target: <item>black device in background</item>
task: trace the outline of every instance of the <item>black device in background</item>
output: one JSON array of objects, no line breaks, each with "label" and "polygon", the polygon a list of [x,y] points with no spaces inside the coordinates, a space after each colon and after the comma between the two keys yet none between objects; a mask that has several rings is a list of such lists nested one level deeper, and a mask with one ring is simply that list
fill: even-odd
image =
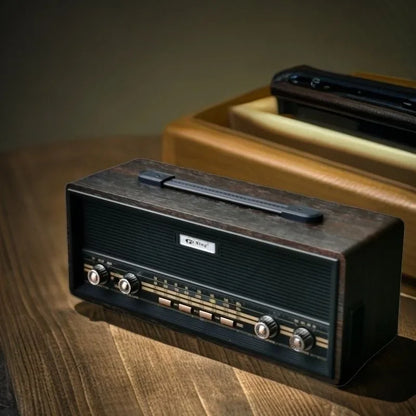
[{"label": "black device in background", "polygon": [[276,73],[271,83],[271,93],[277,98],[279,114],[293,115],[296,119],[361,137],[404,149],[412,152],[416,152],[416,89],[345,75],[320,70],[307,66],[299,66]]}]

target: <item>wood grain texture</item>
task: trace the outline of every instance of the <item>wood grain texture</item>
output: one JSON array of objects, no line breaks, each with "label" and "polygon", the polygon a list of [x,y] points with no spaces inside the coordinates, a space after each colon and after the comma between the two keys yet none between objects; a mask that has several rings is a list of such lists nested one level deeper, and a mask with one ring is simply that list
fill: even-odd
[{"label": "wood grain texture", "polygon": [[[299,148],[293,143],[296,133],[292,127],[286,129],[284,141],[277,143],[266,136],[233,130],[230,121],[230,108],[270,96],[270,89],[264,87],[247,93],[185,117],[169,124],[165,130],[163,137],[163,161],[226,176],[275,187],[293,192],[392,215],[402,219],[405,223],[405,234],[403,268],[405,274],[416,279],[416,196],[414,178],[408,171],[405,175],[407,179],[402,183],[392,179],[396,176],[386,178],[387,174],[380,176],[367,169],[368,161],[360,166],[349,163],[348,157],[338,160],[327,153],[327,149],[322,149],[323,153],[308,149],[303,146]],[[357,73],[358,76],[415,88],[416,82],[373,74]],[[381,165],[386,164],[381,158]]]},{"label": "wood grain texture", "polygon": [[324,160],[264,139],[234,131],[222,125],[205,121],[198,116],[185,117],[170,124],[165,130],[163,138],[163,158],[165,162],[264,185],[323,199],[395,216],[405,221],[405,235],[403,269],[406,274],[416,279],[416,192],[410,188],[406,189],[386,182],[358,171],[351,170],[347,166],[330,164]]},{"label": "wood grain texture", "polygon": [[156,140],[129,137],[115,139],[84,141],[44,146],[0,155],[0,343],[11,375],[19,412],[23,415],[179,415],[357,415],[407,415],[416,414],[416,359],[416,299],[401,298],[400,337],[371,362],[347,388],[340,389],[275,365],[163,327],[154,325],[128,315],[81,301],[71,296],[68,289],[64,184],[98,170],[138,157],[159,158],[160,143]]},{"label": "wood grain texture", "polygon": [[235,130],[281,144],[321,158],[331,162],[346,165],[353,169],[380,176],[387,182],[400,186],[416,187],[416,154],[401,149],[386,145],[320,126],[303,122],[292,117],[278,113],[275,96],[267,96],[261,99],[235,106],[229,108],[230,125]]},{"label": "wood grain texture", "polygon": [[[310,251],[323,255],[347,252],[383,233],[390,227],[401,227],[401,223],[397,218],[356,208],[271,188],[248,183],[145,159],[137,159],[79,180],[69,185],[69,189],[122,203],[145,208],[149,210],[189,221],[255,238]],[[155,190],[159,187],[151,187],[137,183],[137,173],[148,170],[167,172],[178,179],[217,189],[261,199],[279,204],[307,207],[317,210],[324,216],[322,222],[312,225],[299,221],[292,221],[280,216],[258,210],[254,218],[251,211],[236,204],[220,203],[214,198],[204,198],[196,197],[190,193]]]}]

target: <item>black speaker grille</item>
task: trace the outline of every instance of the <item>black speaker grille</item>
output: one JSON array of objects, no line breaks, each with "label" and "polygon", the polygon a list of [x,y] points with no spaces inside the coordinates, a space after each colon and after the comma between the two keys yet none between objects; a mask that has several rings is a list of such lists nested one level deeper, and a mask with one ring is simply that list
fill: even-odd
[{"label": "black speaker grille", "polygon": [[[197,283],[214,287],[236,294],[310,316],[321,320],[330,321],[332,300],[335,294],[336,264],[330,260],[215,230],[209,229],[185,222],[122,205],[114,204],[92,198],[82,198],[83,248],[94,251],[191,280]],[[185,234],[193,237],[215,242],[217,246],[217,254],[210,254],[181,246],[178,242],[179,234]]]}]

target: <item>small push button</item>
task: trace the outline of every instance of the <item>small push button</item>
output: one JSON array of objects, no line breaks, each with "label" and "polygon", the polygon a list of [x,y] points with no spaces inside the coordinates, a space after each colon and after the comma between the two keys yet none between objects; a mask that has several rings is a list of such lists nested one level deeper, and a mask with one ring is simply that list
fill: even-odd
[{"label": "small push button", "polygon": [[159,297],[158,300],[159,304],[160,304],[164,306],[170,307],[172,302],[171,301],[171,300],[165,298]]},{"label": "small push button", "polygon": [[234,321],[230,319],[223,317],[220,318],[220,323],[227,326],[232,327],[234,327]]},{"label": "small push button", "polygon": [[212,313],[207,312],[202,310],[199,311],[199,316],[202,318],[209,320],[212,320]]},{"label": "small push button", "polygon": [[190,306],[183,304],[179,304],[178,307],[179,310],[183,312],[190,313],[192,312],[192,308]]}]

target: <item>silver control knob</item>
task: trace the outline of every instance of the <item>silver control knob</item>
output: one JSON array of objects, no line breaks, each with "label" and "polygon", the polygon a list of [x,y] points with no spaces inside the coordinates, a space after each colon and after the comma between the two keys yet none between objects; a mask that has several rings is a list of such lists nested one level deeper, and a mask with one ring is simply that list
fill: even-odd
[{"label": "silver control knob", "polygon": [[292,336],[290,337],[289,342],[290,348],[298,352],[307,351],[311,349],[314,345],[315,340],[312,334],[308,329],[301,327],[295,329]]},{"label": "silver control knob", "polygon": [[105,267],[101,264],[97,264],[87,273],[87,278],[90,284],[95,285],[106,283],[107,280],[109,275]]},{"label": "silver control knob", "polygon": [[123,278],[119,280],[118,286],[120,291],[124,294],[134,294],[138,292],[140,288],[140,282],[136,275],[132,273],[126,273]]},{"label": "silver control knob", "polygon": [[262,339],[269,339],[274,337],[278,334],[279,330],[279,327],[275,320],[270,316],[268,315],[263,315],[255,325],[254,327],[254,331],[256,335],[256,336]]}]

